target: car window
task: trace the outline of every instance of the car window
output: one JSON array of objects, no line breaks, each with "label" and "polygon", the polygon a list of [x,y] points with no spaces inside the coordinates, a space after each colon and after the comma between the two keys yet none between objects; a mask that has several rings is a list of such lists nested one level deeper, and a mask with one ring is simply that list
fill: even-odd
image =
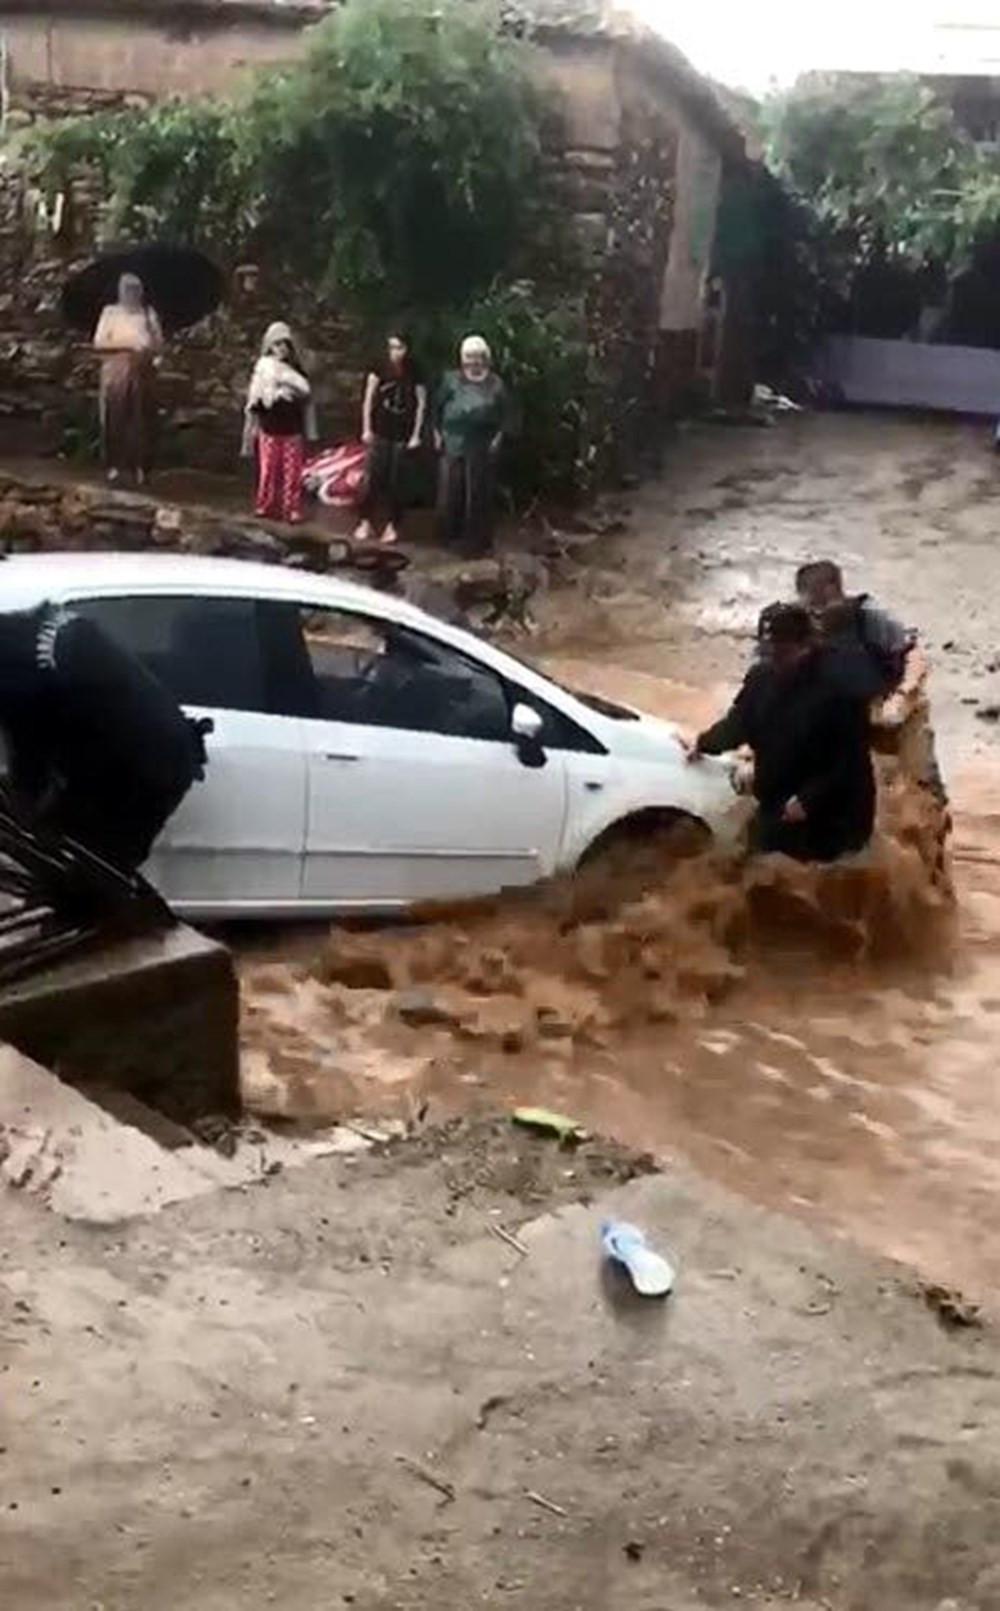
[{"label": "car window", "polygon": [[601,742],[570,718],[533,693],[508,685],[511,703],[521,702],[531,707],[542,717],[543,724],[540,740],[543,748],[595,754],[607,754],[607,749]]},{"label": "car window", "polygon": [[241,711],[267,712],[271,708],[258,628],[258,609],[254,600],[177,595],[104,598],[81,600],[71,608],[101,626],[115,641],[135,655],[183,704]]},{"label": "car window", "polygon": [[305,609],[301,612],[301,626],[314,678],[313,715],[323,719],[493,741],[510,742],[510,708],[502,680],[477,662],[422,634],[390,622],[378,621],[348,612]]}]

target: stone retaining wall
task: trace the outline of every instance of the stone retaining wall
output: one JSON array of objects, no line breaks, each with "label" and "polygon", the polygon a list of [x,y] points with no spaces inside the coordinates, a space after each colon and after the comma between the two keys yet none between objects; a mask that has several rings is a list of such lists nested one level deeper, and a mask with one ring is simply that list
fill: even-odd
[{"label": "stone retaining wall", "polygon": [[[0,429],[6,450],[45,455],[60,452],[87,459],[97,450],[97,365],[86,340],[67,331],[59,310],[59,293],[67,277],[95,254],[102,205],[86,175],[76,178],[62,200],[61,212],[44,201],[21,170],[0,168]],[[300,332],[315,379],[321,431],[332,440],[356,427],[363,348],[357,330],[328,306],[287,298],[261,274],[235,274],[224,310],[170,344],[158,380],[163,423],[162,460],[207,469],[233,468],[239,451],[246,384],[266,325],[277,317],[290,319]]]}]

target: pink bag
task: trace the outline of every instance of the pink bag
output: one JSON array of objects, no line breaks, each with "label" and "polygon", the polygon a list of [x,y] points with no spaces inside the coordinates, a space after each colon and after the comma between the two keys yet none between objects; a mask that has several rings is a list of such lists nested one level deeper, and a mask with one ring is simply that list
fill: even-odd
[{"label": "pink bag", "polygon": [[303,471],[303,485],[308,492],[315,494],[321,504],[331,507],[351,507],[358,503],[364,491],[367,450],[361,442],[352,441],[323,450],[307,461]]}]

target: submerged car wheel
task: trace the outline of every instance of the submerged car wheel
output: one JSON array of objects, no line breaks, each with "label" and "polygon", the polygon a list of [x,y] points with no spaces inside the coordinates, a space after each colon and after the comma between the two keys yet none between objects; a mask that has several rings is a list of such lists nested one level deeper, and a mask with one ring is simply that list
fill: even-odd
[{"label": "submerged car wheel", "polygon": [[711,831],[703,821],[686,813],[666,810],[648,810],[637,813],[614,824],[600,835],[585,851],[578,865],[581,871],[598,863],[650,859],[657,863],[687,859],[706,850],[712,841]]},{"label": "submerged car wheel", "polygon": [[611,915],[616,908],[660,888],[675,874],[680,864],[704,853],[712,843],[712,834],[705,823],[684,813],[664,811],[644,811],[614,824],[589,847],[579,862],[575,881],[576,905],[592,909],[589,916]]}]

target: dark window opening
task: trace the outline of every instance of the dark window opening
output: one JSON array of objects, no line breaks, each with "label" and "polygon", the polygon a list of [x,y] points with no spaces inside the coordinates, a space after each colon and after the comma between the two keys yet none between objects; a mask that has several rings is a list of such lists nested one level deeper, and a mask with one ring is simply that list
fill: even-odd
[{"label": "dark window opening", "polygon": [[111,638],[131,653],[174,694],[182,705],[265,713],[271,709],[258,623],[258,606],[254,600],[163,595],[87,599],[73,604],[72,611],[100,625]]}]

